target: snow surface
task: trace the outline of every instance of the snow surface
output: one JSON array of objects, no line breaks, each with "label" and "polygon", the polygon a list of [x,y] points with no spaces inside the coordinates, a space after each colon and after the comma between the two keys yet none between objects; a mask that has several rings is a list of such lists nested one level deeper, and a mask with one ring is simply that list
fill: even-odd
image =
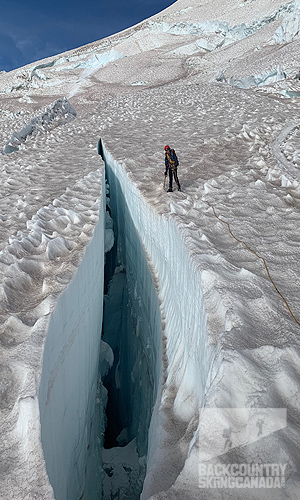
[{"label": "snow surface", "polygon": [[[105,497],[120,493],[132,476],[124,476],[122,469],[128,463],[134,476],[143,466],[145,424],[156,396],[148,437],[147,471],[141,499],[241,499],[240,489],[199,489],[199,463],[286,463],[285,489],[243,489],[242,499],[298,499],[300,470],[299,409],[299,330],[300,312],[299,289],[300,158],[299,137],[299,0],[237,0],[178,0],[165,11],[119,34],[5,74],[0,78],[0,119],[2,199],[0,209],[1,233],[0,246],[1,282],[0,489],[3,500],[45,498],[77,498],[96,499],[103,480]],[[96,148],[101,136],[108,177],[122,200],[124,240],[131,242],[129,256],[133,256],[138,244],[146,253],[141,267],[131,265],[133,286],[128,291],[130,303],[140,302],[135,316],[140,321],[155,312],[155,332],[149,328],[153,349],[147,349],[149,333],[141,334],[141,350],[133,351],[132,357],[144,354],[156,389],[134,399],[135,435],[121,453],[117,448],[99,453],[107,393],[100,380],[113,362],[112,348],[100,342],[101,300],[104,254],[114,243],[113,227],[104,210],[103,165]],[[263,438],[236,447],[230,446],[230,432],[248,428],[252,408],[256,416],[270,409],[263,419],[269,430]],[[163,192],[163,145],[175,147],[180,162],[178,173],[183,192]],[[30,127],[59,98],[74,120],[59,119],[56,127]],[[204,434],[210,409],[215,409],[222,423],[223,450],[220,454],[220,432]],[[278,422],[271,409],[287,410],[287,425]],[[18,138],[18,150],[4,155],[4,149],[14,136]],[[109,484],[109,468],[114,469],[120,483]],[[137,363],[132,378],[133,389],[140,374]],[[89,298],[94,295],[100,311],[95,311]],[[95,374],[100,363],[100,379],[97,391]],[[83,326],[75,334],[76,314]],[[98,268],[99,283],[91,270]],[[81,317],[88,305],[91,314]]]}]

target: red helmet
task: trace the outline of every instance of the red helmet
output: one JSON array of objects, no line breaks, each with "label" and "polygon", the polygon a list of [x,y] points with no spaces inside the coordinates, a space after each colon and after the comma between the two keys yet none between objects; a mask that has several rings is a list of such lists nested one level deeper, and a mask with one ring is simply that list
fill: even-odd
[{"label": "red helmet", "polygon": [[170,149],[170,148],[167,144],[164,149],[166,150]]}]

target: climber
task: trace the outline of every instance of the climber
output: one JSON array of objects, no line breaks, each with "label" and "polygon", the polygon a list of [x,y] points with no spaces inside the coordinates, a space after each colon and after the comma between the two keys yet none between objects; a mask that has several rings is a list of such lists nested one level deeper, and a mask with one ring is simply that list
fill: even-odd
[{"label": "climber", "polygon": [[164,189],[165,187],[166,178],[169,172],[169,187],[168,192],[172,192],[173,191],[172,186],[172,179],[174,174],[174,179],[177,185],[178,191],[182,190],[181,189],[179,181],[177,174],[177,167],[179,163],[177,156],[174,149],[171,149],[167,144],[164,149],[165,149],[165,166],[166,168],[164,176]]}]

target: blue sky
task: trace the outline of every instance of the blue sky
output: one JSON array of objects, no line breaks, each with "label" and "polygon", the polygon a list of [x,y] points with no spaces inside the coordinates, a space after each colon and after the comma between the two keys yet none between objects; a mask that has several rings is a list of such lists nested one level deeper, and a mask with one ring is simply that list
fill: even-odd
[{"label": "blue sky", "polygon": [[128,27],[162,10],[172,4],[175,0],[83,0],[1,0],[0,7],[0,70],[8,71],[32,62],[85,44],[105,37]]}]

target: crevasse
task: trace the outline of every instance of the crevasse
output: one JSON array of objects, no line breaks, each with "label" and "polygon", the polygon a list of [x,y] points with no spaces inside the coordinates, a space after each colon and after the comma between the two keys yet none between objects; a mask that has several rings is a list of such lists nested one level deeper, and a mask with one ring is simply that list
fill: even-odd
[{"label": "crevasse", "polygon": [[144,478],[148,439],[148,431],[154,403],[158,392],[161,376],[161,317],[155,277],[151,271],[151,263],[146,254],[127,206],[126,201],[117,176],[107,167],[107,176],[109,187],[109,208],[113,221],[114,237],[115,243],[110,253],[106,254],[105,281],[110,279],[109,283],[104,285],[107,292],[104,303],[103,332],[103,339],[111,348],[114,354],[114,364],[102,381],[108,392],[108,400],[106,409],[107,423],[105,434],[104,449],[102,453],[102,467],[105,474],[103,481],[103,498],[125,498],[129,500],[137,500],[140,496]]},{"label": "crevasse", "polygon": [[[42,378],[40,386],[40,406],[43,447],[47,470],[56,500],[96,500],[125,492],[130,499],[146,498],[173,485],[185,464],[191,438],[186,435],[187,428],[197,427],[199,410],[205,394],[215,350],[207,341],[206,318],[201,287],[201,274],[190,254],[182,232],[171,214],[159,215],[146,201],[128,176],[125,168],[117,162],[101,142],[101,151],[110,188],[110,208],[114,220],[115,246],[112,251],[114,263],[109,264],[111,280],[104,310],[104,336],[101,342],[102,307],[104,272],[105,195],[104,190],[99,222],[74,279],[59,299],[51,320],[45,348]],[[105,423],[104,407],[110,396],[104,386],[111,389],[110,374],[114,380],[113,389],[117,391],[117,402],[120,421],[118,431],[109,445],[103,439]],[[118,304],[127,311],[125,316],[116,318]],[[112,364],[112,350],[116,361],[111,372],[105,373]],[[122,299],[117,295],[123,288]],[[136,486],[129,492],[130,483]]]},{"label": "crevasse", "polygon": [[[157,397],[152,415],[148,436],[147,471],[141,498],[145,499],[155,493],[171,486],[182,469],[188,452],[190,440],[184,438],[187,427],[193,419],[198,423],[197,415],[203,402],[206,386],[209,382],[212,363],[215,356],[215,348],[208,343],[205,310],[201,287],[201,273],[192,259],[181,231],[171,214],[160,215],[148,204],[132,181],[128,177],[126,169],[115,160],[102,142],[99,151],[104,159],[118,228],[118,233],[122,233],[121,240],[126,247],[126,272],[133,280],[129,286],[129,296],[135,297],[133,303],[140,301],[143,305],[145,311],[153,310],[148,295],[148,288],[144,273],[145,266],[140,264],[135,252],[138,243],[149,257],[151,270],[157,281],[156,285],[160,305],[162,326],[161,334],[154,335],[148,349],[148,359],[143,360],[152,372],[152,376],[156,383],[155,393]],[[147,403],[147,396],[140,407],[133,410],[138,425],[142,425]],[[143,337],[139,340],[147,347],[148,339]]]}]

